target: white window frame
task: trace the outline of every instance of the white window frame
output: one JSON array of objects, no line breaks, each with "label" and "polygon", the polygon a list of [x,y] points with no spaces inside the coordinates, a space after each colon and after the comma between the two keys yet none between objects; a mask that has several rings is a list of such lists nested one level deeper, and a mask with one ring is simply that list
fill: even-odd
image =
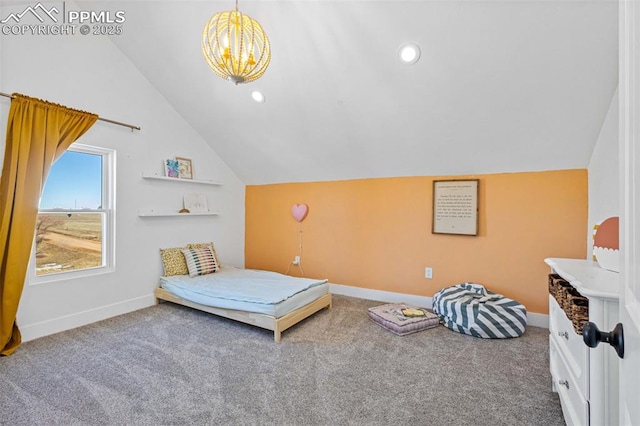
[{"label": "white window frame", "polygon": [[36,250],[35,237],[33,241],[28,275],[30,285],[81,278],[115,272],[115,198],[116,155],[116,150],[74,143],[67,150],[81,153],[99,155],[102,159],[102,204],[100,209],[93,209],[88,211],[84,209],[40,209],[37,213],[52,213],[69,212],[88,213],[86,212],[104,213],[105,219],[102,229],[102,266],[79,270],[63,271],[49,274],[37,275],[35,270],[36,264],[35,254]]}]

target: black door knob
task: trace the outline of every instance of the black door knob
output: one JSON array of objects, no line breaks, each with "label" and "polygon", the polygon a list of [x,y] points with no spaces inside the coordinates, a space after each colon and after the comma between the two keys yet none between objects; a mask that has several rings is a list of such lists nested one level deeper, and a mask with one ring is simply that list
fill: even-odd
[{"label": "black door knob", "polygon": [[623,327],[621,323],[617,324],[612,332],[608,333],[600,331],[596,325],[591,322],[587,322],[583,328],[583,339],[586,345],[592,348],[597,347],[600,342],[609,343],[616,351],[620,358],[624,358],[624,348]]}]

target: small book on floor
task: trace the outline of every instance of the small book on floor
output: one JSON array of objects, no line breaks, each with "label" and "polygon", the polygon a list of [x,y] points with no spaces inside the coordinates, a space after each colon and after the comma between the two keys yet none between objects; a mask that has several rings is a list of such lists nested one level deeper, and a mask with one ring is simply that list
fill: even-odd
[{"label": "small book on floor", "polygon": [[411,317],[420,317],[425,316],[425,312],[422,310],[414,308],[404,308],[403,310],[402,308],[402,313],[404,316]]}]

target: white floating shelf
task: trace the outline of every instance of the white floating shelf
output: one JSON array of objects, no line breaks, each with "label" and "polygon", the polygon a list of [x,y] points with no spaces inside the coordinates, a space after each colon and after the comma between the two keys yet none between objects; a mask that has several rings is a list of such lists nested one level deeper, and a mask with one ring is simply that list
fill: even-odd
[{"label": "white floating shelf", "polygon": [[178,216],[182,217],[205,216],[212,216],[219,215],[219,212],[212,211],[202,212],[179,213],[179,212],[172,210],[160,210],[149,209],[145,210],[138,210],[138,217],[173,217]]},{"label": "white floating shelf", "polygon": [[164,176],[157,173],[151,173],[143,172],[141,176],[145,179],[161,180],[166,181],[186,183],[191,183],[211,185],[219,186],[222,184],[211,180],[185,179],[176,178],[168,177]]}]

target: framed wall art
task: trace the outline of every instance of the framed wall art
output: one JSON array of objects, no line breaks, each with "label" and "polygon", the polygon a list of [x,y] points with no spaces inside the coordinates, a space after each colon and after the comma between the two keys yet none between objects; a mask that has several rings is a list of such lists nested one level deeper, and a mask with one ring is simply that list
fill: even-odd
[{"label": "framed wall art", "polygon": [[185,194],[183,200],[184,208],[188,210],[193,213],[200,212],[208,212],[208,207],[207,198],[205,194]]},{"label": "framed wall art", "polygon": [[179,177],[179,164],[177,160],[173,159],[167,159],[164,161],[165,171],[165,175],[166,177],[177,178]]},{"label": "framed wall art", "polygon": [[450,234],[469,235],[474,236],[478,235],[478,205],[479,183],[479,179],[472,179],[470,180],[437,180],[433,182],[433,214],[432,233],[437,234]]},{"label": "framed wall art", "polygon": [[186,179],[193,179],[193,168],[191,159],[184,158],[180,157],[176,157],[176,161],[178,162],[179,174],[179,178]]}]

